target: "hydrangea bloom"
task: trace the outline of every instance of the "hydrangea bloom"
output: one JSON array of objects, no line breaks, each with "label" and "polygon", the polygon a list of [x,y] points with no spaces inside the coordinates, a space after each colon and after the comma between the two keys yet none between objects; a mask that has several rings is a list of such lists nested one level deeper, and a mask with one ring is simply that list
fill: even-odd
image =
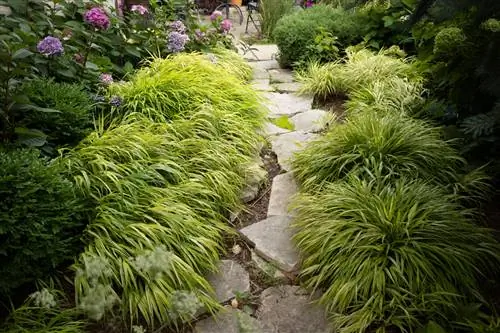
[{"label": "hydrangea bloom", "polygon": [[131,11],[139,13],[140,15],[144,15],[148,13],[148,9],[142,5],[132,5],[131,7]]},{"label": "hydrangea bloom", "polygon": [[43,39],[37,44],[37,48],[38,52],[44,55],[48,56],[61,55],[64,51],[63,45],[59,39],[51,36],[48,36]]},{"label": "hydrangea bloom", "polygon": [[112,96],[109,101],[109,103],[111,106],[118,107],[123,104],[123,99],[121,97],[117,96]]},{"label": "hydrangea bloom", "polygon": [[85,12],[84,17],[85,22],[86,22],[94,27],[98,29],[105,30],[109,28],[110,22],[109,18],[105,11],[103,9],[96,7],[95,7]]},{"label": "hydrangea bloom", "polygon": [[174,31],[178,32],[182,34],[185,33],[186,29],[186,28],[182,21],[178,20],[170,24],[170,28],[173,32]]},{"label": "hydrangea bloom", "polygon": [[100,78],[101,83],[106,84],[104,85],[108,85],[112,83],[113,83],[113,78],[111,74],[106,73],[102,73],[99,78]]},{"label": "hydrangea bloom", "polygon": [[214,11],[211,15],[210,17],[211,21],[215,21],[216,20],[220,17],[222,17],[222,12],[218,11]]},{"label": "hydrangea bloom", "polygon": [[228,19],[224,19],[221,23],[221,27],[222,31],[227,33],[228,32],[231,30],[232,26],[232,22]]},{"label": "hydrangea bloom", "polygon": [[169,33],[169,34],[167,47],[169,51],[175,53],[183,51],[186,43],[189,39],[188,35],[180,33],[176,31],[173,31]]}]

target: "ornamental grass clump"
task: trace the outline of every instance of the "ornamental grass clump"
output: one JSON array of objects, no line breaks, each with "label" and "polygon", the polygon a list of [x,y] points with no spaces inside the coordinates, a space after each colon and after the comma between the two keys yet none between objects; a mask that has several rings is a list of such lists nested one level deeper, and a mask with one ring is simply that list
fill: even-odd
[{"label": "ornamental grass clump", "polygon": [[326,134],[315,141],[297,155],[293,163],[295,176],[306,190],[321,188],[330,183],[342,179],[350,174],[363,175],[367,173],[381,176],[421,178],[444,184],[457,183],[460,171],[464,169],[465,162],[450,144],[442,139],[440,130],[429,125],[423,121],[396,114],[389,113],[383,116],[368,112],[363,112],[350,118],[346,123],[334,125]]},{"label": "ornamental grass clump", "polygon": [[[240,77],[233,75],[235,73],[245,74],[247,70],[241,63],[236,63],[225,52],[219,52],[222,56],[215,55],[215,61],[211,61],[209,55],[199,54],[178,54],[165,59],[154,59],[147,68],[140,69],[127,83],[111,85],[110,93],[124,97],[123,111],[127,113],[138,112],[146,114],[152,119],[159,121],[168,121],[179,115],[183,115],[206,105],[212,105],[215,109],[233,112],[243,115],[249,119],[253,119],[253,123],[260,124],[263,118],[263,111],[256,93],[245,85]],[[235,63],[234,69],[228,71],[227,67],[232,67],[231,63]],[[224,61],[224,65],[219,64]]]},{"label": "ornamental grass clump", "polygon": [[392,332],[395,328],[404,332],[413,331],[430,320],[446,323],[449,315],[453,315],[460,306],[472,301],[481,301],[477,278],[491,270],[499,263],[499,246],[489,230],[478,226],[470,221],[471,211],[459,205],[460,197],[445,190],[440,186],[433,186],[419,180],[411,180],[406,177],[396,180],[350,177],[346,181],[329,184],[324,191],[311,194],[304,193],[295,200],[296,217],[294,226],[298,231],[294,239],[303,257],[302,276],[307,287],[324,291],[319,301],[325,305],[339,333],[352,333],[363,332],[369,329],[378,332]]},{"label": "ornamental grass clump", "polygon": [[297,77],[303,84],[301,93],[313,94],[317,99],[326,100],[336,95],[346,95],[351,100],[346,105],[348,111],[356,112],[364,105],[369,106],[376,111],[383,112],[397,112],[402,111],[410,113],[415,112],[423,101],[421,96],[424,92],[422,76],[412,64],[411,60],[392,56],[398,51],[393,49],[383,50],[375,54],[365,49],[357,50],[353,48],[346,49],[347,57],[342,61],[334,62],[323,65],[312,63],[305,71],[299,72]]}]

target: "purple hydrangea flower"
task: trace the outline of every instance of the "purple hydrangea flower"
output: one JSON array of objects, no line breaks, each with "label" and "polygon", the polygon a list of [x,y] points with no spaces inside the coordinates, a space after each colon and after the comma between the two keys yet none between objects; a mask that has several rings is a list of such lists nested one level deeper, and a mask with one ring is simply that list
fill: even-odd
[{"label": "purple hydrangea flower", "polygon": [[232,27],[232,22],[228,19],[224,19],[221,23],[221,27],[222,31],[226,33],[230,31]]},{"label": "purple hydrangea flower", "polygon": [[85,12],[84,17],[85,22],[86,22],[96,28],[101,30],[105,30],[109,28],[110,24],[110,21],[108,16],[104,10],[100,8],[96,7],[94,7]]},{"label": "purple hydrangea flower", "polygon": [[205,38],[206,34],[199,29],[196,29],[194,32],[195,38],[197,41],[201,41]]},{"label": "purple hydrangea flower", "polygon": [[123,104],[123,99],[120,97],[115,95],[110,98],[109,103],[111,106],[118,107]]},{"label": "purple hydrangea flower", "polygon": [[215,21],[216,20],[220,17],[222,17],[222,12],[218,11],[214,11],[210,16],[211,21]]},{"label": "purple hydrangea flower", "polygon": [[178,20],[173,22],[170,24],[170,29],[173,31],[179,32],[179,33],[183,34],[186,32],[186,28],[182,21]]},{"label": "purple hydrangea flower", "polygon": [[176,31],[173,31],[169,33],[168,39],[168,43],[167,47],[169,51],[175,53],[183,51],[186,43],[189,39],[188,35],[180,33]]},{"label": "purple hydrangea flower", "polygon": [[113,78],[111,74],[106,73],[102,73],[99,78],[102,84],[103,83],[104,85],[108,85],[113,83]]},{"label": "purple hydrangea flower", "polygon": [[63,46],[60,40],[57,38],[50,36],[48,36],[43,39],[37,44],[37,48],[38,52],[44,55],[49,56],[57,56],[63,54],[64,50]]},{"label": "purple hydrangea flower", "polygon": [[131,11],[139,13],[140,15],[144,15],[148,13],[148,9],[142,5],[132,5],[131,7]]}]

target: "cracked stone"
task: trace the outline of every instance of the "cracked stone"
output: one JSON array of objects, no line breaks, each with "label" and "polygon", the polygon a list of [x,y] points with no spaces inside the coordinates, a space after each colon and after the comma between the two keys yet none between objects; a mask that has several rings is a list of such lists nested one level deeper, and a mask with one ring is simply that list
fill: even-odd
[{"label": "cracked stone", "polygon": [[269,203],[268,207],[267,216],[284,216],[291,215],[288,210],[288,206],[291,202],[291,198],[296,194],[298,190],[297,185],[294,178],[292,172],[282,174],[278,175],[273,179]]},{"label": "cracked stone", "polygon": [[247,240],[255,246],[255,252],[262,257],[276,264],[278,268],[286,272],[293,272],[297,270],[299,261],[299,257],[298,252],[291,240],[293,234],[290,228],[291,218],[287,216],[271,216],[266,219],[241,229],[240,232]]},{"label": "cracked stone", "polygon": [[302,96],[298,96],[291,94],[284,94],[272,92],[264,93],[264,97],[268,99],[267,107],[270,109],[270,118],[277,118],[284,115],[294,115],[300,112],[303,112],[311,109],[312,101],[312,97]]},{"label": "cracked stone", "polygon": [[242,311],[227,306],[214,317],[207,318],[196,323],[194,329],[194,333],[239,333],[243,332],[256,333],[264,333],[261,325],[259,321],[248,314]]},{"label": "cracked stone", "polygon": [[333,328],[329,324],[326,317],[324,308],[311,302],[317,299],[319,295],[310,296],[306,291],[297,286],[283,285],[285,286],[272,287],[264,290],[260,296],[261,305],[257,312],[257,317],[263,326],[263,332],[268,333],[329,333],[333,332]]},{"label": "cracked stone", "polygon": [[213,286],[216,295],[216,299],[221,303],[227,302],[236,296],[236,292],[241,293],[248,292],[250,289],[250,282],[249,275],[241,265],[231,260],[221,260],[218,269],[218,273],[212,273],[207,278],[208,282]]},{"label": "cracked stone", "polygon": [[305,112],[297,114],[289,119],[294,125],[296,130],[300,130],[308,132],[317,132],[323,129],[326,123],[325,119],[327,118],[328,112],[322,110],[312,109],[314,110],[309,110]]},{"label": "cracked stone", "polygon": [[292,132],[286,133],[271,138],[272,150],[277,154],[278,162],[283,170],[290,171],[291,169],[291,162],[290,160],[293,156],[293,154],[303,149],[307,143],[317,137],[316,134],[299,131]]}]

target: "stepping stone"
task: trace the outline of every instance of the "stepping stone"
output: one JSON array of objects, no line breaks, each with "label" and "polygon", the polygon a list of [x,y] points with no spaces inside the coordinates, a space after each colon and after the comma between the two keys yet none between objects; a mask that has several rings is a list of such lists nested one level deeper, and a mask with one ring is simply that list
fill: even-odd
[{"label": "stepping stone", "polygon": [[267,137],[271,136],[278,135],[290,132],[290,130],[277,126],[270,122],[267,122],[264,127],[262,135],[263,135]]},{"label": "stepping stone", "polygon": [[333,329],[327,320],[324,309],[318,305],[310,303],[318,297],[318,294],[311,298],[309,294],[298,286],[294,286],[284,285],[285,286],[272,287],[264,290],[260,296],[261,305],[257,312],[257,317],[263,326],[263,332],[268,333],[331,333]]},{"label": "stepping stone", "polygon": [[260,61],[248,62],[249,65],[255,70],[261,70],[278,69],[280,68],[279,63],[275,60],[263,60],[265,61]]},{"label": "stepping stone", "polygon": [[298,190],[297,185],[294,178],[292,172],[282,174],[278,175],[273,179],[269,203],[268,207],[267,216],[288,216],[292,215],[289,213],[287,208],[290,203],[292,196],[296,194]]},{"label": "stepping stone", "polygon": [[253,69],[253,71],[252,78],[255,80],[267,80],[269,83],[269,74],[267,70],[265,69]]},{"label": "stepping stone", "polygon": [[311,109],[312,101],[313,101],[311,97],[298,96],[291,94],[284,94],[272,92],[264,93],[264,97],[268,100],[267,106],[270,111],[270,118],[278,118],[284,115],[291,116],[296,114],[300,112],[304,112]]},{"label": "stepping stone", "polygon": [[259,60],[257,61],[271,60],[275,59],[277,52],[278,54],[278,49],[277,45],[273,44],[263,44],[261,45],[251,45],[250,47],[257,50],[253,50],[253,53],[249,52],[243,56],[243,58],[252,61]]},{"label": "stepping stone", "polygon": [[275,89],[277,91],[281,93],[294,93],[300,90],[302,84],[301,84],[297,82],[288,82],[286,83],[274,83],[273,86]]},{"label": "stepping stone", "polygon": [[236,296],[236,292],[242,293],[250,291],[250,282],[249,275],[241,265],[231,260],[221,260],[218,269],[218,273],[212,273],[207,278],[208,282],[214,287],[217,300],[221,303],[227,302]]},{"label": "stepping stone", "polygon": [[271,84],[272,83],[278,83],[276,84],[283,83],[291,83],[294,81],[292,72],[291,70],[283,69],[270,69],[269,71]]},{"label": "stepping stone", "polygon": [[276,281],[277,280],[280,282],[286,283],[288,280],[286,276],[273,264],[268,262],[260,257],[252,250],[251,253],[251,259],[252,261],[259,269],[261,271],[265,274],[270,278]]},{"label": "stepping stone", "polygon": [[290,171],[291,169],[291,159],[295,153],[303,149],[307,143],[317,137],[317,134],[309,133],[301,131],[296,131],[292,132],[286,133],[271,138],[272,149],[277,156],[278,162],[283,170]]},{"label": "stepping stone", "polygon": [[324,128],[325,122],[328,112],[321,110],[314,109],[301,113],[297,114],[289,119],[294,125],[296,130],[300,130],[308,132],[316,132],[320,131]]},{"label": "stepping stone", "polygon": [[274,87],[271,86],[269,82],[269,79],[254,79],[251,83],[252,87],[256,90],[261,91],[274,91]]},{"label": "stepping stone", "polygon": [[255,246],[255,252],[263,258],[276,264],[278,268],[286,272],[292,272],[297,271],[299,259],[298,251],[293,244],[291,238],[294,235],[290,229],[291,218],[287,216],[273,216],[266,219],[241,229],[240,232],[247,240]]},{"label": "stepping stone", "polygon": [[194,333],[240,333],[244,332],[253,333],[264,333],[262,330],[262,326],[259,321],[248,314],[242,311],[227,306],[214,317],[207,318],[196,323],[194,329]]},{"label": "stepping stone", "polygon": [[267,179],[267,171],[263,168],[261,166],[263,163],[259,156],[255,161],[249,164],[245,168],[245,179],[246,185],[243,190],[241,196],[241,200],[246,203],[247,203],[253,200],[257,197],[259,190],[261,186]]}]

